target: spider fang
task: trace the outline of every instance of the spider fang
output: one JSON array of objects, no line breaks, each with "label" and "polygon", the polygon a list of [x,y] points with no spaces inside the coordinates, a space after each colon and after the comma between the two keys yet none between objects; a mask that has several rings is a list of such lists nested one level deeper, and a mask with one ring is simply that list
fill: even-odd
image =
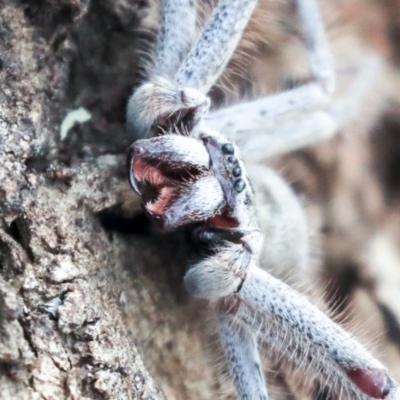
[{"label": "spider fang", "polygon": [[[190,214],[191,222],[208,221],[212,227],[213,217],[220,216],[223,220],[229,219],[238,202],[237,195],[246,189],[246,182],[241,177],[242,169],[239,165],[239,160],[235,155],[235,149],[232,144],[223,140],[217,135],[203,136],[201,140],[178,135],[166,135],[150,139],[137,141],[132,145],[128,161],[128,173],[131,186],[141,196],[144,208],[152,216],[163,221],[164,228],[169,229],[176,228],[187,222]],[[206,200],[200,193],[208,192],[209,196]]]}]

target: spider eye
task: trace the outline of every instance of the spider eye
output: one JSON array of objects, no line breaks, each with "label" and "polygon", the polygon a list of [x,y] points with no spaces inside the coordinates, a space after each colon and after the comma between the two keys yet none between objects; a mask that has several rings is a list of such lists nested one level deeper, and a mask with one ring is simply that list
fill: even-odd
[{"label": "spider eye", "polygon": [[225,158],[227,164],[235,165],[238,164],[238,161],[236,157],[232,155],[230,155]]},{"label": "spider eye", "polygon": [[241,175],[241,171],[242,172],[240,167],[238,166],[234,168],[232,172],[233,177],[237,178]]},{"label": "spider eye", "polygon": [[225,143],[221,148],[222,153],[226,155],[233,155],[234,153],[234,148],[232,144],[230,143]]},{"label": "spider eye", "polygon": [[237,191],[239,193],[243,191],[245,189],[246,185],[245,181],[242,179],[238,179],[234,184],[234,186],[233,186],[236,192]]}]

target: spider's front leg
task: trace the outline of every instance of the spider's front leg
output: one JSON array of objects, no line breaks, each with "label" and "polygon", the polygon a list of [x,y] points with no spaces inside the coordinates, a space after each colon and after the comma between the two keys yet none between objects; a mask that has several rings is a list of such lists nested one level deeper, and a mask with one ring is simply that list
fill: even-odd
[{"label": "spider's front leg", "polygon": [[194,38],[196,15],[194,10],[195,5],[193,0],[162,0],[161,5],[160,32],[156,46],[154,66],[147,81],[138,87],[131,96],[127,109],[127,128],[135,139],[149,138],[172,131],[188,135],[195,135],[199,124],[209,108],[210,101],[206,94],[215,83],[229,61],[240,39],[258,0],[220,0],[206,24],[202,34],[188,52]]}]

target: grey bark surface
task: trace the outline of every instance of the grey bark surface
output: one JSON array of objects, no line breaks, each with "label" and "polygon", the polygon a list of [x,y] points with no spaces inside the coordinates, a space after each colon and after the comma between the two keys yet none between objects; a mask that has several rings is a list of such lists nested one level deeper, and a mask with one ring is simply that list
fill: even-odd
[{"label": "grey bark surface", "polygon": [[[232,386],[227,378],[206,305],[190,298],[183,288],[182,277],[191,255],[184,234],[163,235],[155,231],[138,215],[138,200],[128,186],[125,175],[125,151],[130,141],[125,129],[125,106],[132,87],[140,81],[156,30],[158,2],[149,0],[0,0],[0,399],[191,399],[234,398]],[[377,357],[386,352],[390,371],[400,378],[400,344],[396,333],[400,312],[389,289],[379,281],[381,275],[373,269],[365,244],[377,234],[399,244],[398,180],[387,160],[395,160],[400,152],[391,144],[399,130],[398,76],[391,75],[389,96],[382,88],[381,96],[392,99],[391,107],[383,109],[381,97],[368,110],[368,122],[358,123],[355,140],[338,139],[335,143],[287,157],[277,163],[307,198],[309,210],[325,233],[321,240],[326,255],[321,263],[323,267],[310,278],[315,284],[319,277],[331,283],[332,302],[343,302],[354,315],[364,322],[372,315],[366,341],[379,334],[382,339],[375,349]],[[250,79],[260,88],[281,89],[285,77],[298,75],[298,61],[292,62],[300,47],[287,40],[290,24],[281,24],[291,10],[272,2],[265,2],[277,18],[267,24],[255,23],[248,31],[251,38],[262,54],[236,82],[239,91],[246,92]],[[370,11],[360,23],[358,11],[344,10],[356,32],[350,34],[352,46],[368,15],[379,15],[383,25],[391,6],[370,0],[352,1],[354,9],[376,5],[386,10]],[[89,122],[73,126],[65,137],[60,137],[60,127],[67,113],[84,106],[92,114]],[[284,399],[296,384],[278,374],[273,392],[275,398]],[[366,133],[380,116],[382,120],[373,152]],[[214,99],[222,99],[221,91],[213,91]],[[269,37],[269,44],[252,39]],[[399,22],[393,19],[392,31],[396,32]],[[394,277],[400,269],[400,262],[393,267]],[[255,19],[267,16],[262,8]],[[386,321],[379,307],[384,308],[389,317]],[[378,246],[375,257],[384,251]],[[296,399],[306,399],[297,391]]]},{"label": "grey bark surface", "polygon": [[[121,2],[103,2],[97,6],[86,1],[44,2],[2,1],[0,5],[0,183],[0,253],[1,266],[0,283],[0,399],[104,399],[160,399],[165,398],[145,367],[133,336],[128,335],[121,306],[127,269],[118,257],[124,245],[114,244],[96,216],[98,212],[116,203],[120,180],[114,173],[120,159],[110,164],[102,153],[101,143],[86,147],[97,154],[86,155],[88,162],[75,162],[85,150],[84,132],[77,133],[75,147],[71,140],[65,147],[60,140],[60,122],[72,104],[68,104],[81,80],[90,80],[90,69],[101,69],[102,58],[112,57],[101,42],[108,32],[109,19],[126,18],[125,24],[139,25],[141,5]],[[91,96],[92,104],[99,100],[93,95],[98,85],[100,97],[112,80],[105,71],[103,76],[95,77],[80,94]],[[94,16],[104,12],[104,23]],[[79,65],[91,63],[84,65],[85,73],[77,70]],[[83,54],[82,64],[77,61],[81,50]],[[113,95],[109,86],[107,96]]]}]

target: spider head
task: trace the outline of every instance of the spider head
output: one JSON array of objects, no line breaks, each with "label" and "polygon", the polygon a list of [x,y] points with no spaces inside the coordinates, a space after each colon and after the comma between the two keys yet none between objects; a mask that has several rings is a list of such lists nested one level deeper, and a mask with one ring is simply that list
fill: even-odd
[{"label": "spider head", "polygon": [[135,139],[149,138],[167,133],[176,132],[185,135],[190,134],[194,129],[203,116],[208,110],[210,103],[210,99],[200,92],[191,88],[180,88],[169,81],[161,77],[155,77],[150,81],[145,83],[135,90],[128,103],[127,114],[128,129]]},{"label": "spider head", "polygon": [[212,227],[221,228],[238,227],[246,217],[250,203],[251,189],[242,164],[236,155],[237,151],[234,146],[221,136],[214,134],[201,134],[201,140],[178,135],[166,135],[150,139],[139,140],[132,145],[128,162],[129,177],[131,185],[136,192],[141,195],[144,208],[152,216],[160,221],[165,229],[173,229],[185,225],[198,222],[205,222]]},{"label": "spider head", "polygon": [[223,191],[226,204],[223,213],[212,220],[208,221],[211,226],[220,228],[232,227],[236,227],[244,223],[251,213],[253,201],[253,190],[244,165],[239,156],[239,152],[236,146],[230,142],[223,136],[215,132],[200,135],[202,140],[210,158],[210,169],[219,182]]}]

